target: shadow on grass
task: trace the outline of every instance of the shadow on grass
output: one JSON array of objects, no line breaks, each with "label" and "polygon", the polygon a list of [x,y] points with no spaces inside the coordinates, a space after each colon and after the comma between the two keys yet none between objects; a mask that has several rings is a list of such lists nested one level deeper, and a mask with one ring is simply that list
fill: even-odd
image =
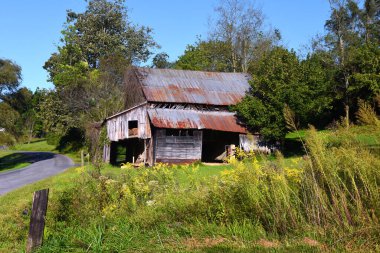
[{"label": "shadow on grass", "polygon": [[29,164],[44,160],[50,159],[54,157],[54,154],[49,153],[29,152],[16,152],[18,153],[13,153],[0,158],[0,172],[10,169],[16,168],[22,164]]}]

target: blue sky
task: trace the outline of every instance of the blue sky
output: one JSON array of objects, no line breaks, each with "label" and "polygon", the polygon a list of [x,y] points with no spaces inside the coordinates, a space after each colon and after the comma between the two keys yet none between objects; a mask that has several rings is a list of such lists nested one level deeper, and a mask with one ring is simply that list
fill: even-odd
[{"label": "blue sky", "polygon": [[[56,49],[66,17],[66,10],[71,9],[78,12],[85,10],[86,2],[81,0],[14,0],[10,1],[1,0],[0,7],[0,57],[13,60],[22,67],[23,81],[22,85],[34,90],[38,87],[43,88],[53,88],[52,84],[47,82],[47,73],[42,67],[44,63]],[[209,19],[212,18],[214,8],[219,0],[127,0],[130,19],[133,23],[152,27],[154,31],[154,39],[163,47],[158,51],[164,51],[168,53],[172,61],[184,52],[186,45],[194,43],[197,35],[201,35],[203,39],[207,37]],[[312,37],[318,33],[322,33],[324,24],[329,15],[328,0],[256,0],[255,4],[262,9],[267,19],[267,23],[281,31],[284,44],[288,47],[298,50],[309,43]]]}]

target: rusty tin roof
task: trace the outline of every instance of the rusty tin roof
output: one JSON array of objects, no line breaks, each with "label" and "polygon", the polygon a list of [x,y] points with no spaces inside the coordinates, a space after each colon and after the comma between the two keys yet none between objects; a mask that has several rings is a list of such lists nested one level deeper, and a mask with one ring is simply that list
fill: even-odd
[{"label": "rusty tin roof", "polygon": [[201,104],[212,105],[221,105],[223,106],[232,105],[240,102],[250,87],[248,81],[251,77],[247,74],[239,73],[232,73],[210,72],[182,70],[142,68],[135,67],[135,73],[138,78],[147,101],[152,102],[181,103]]},{"label": "rusty tin roof", "polygon": [[154,126],[160,128],[188,129],[207,129],[221,131],[243,133],[247,133],[247,129],[239,122],[234,113],[230,112],[212,111],[205,111],[169,109],[159,109],[148,109],[148,114],[151,121]]}]

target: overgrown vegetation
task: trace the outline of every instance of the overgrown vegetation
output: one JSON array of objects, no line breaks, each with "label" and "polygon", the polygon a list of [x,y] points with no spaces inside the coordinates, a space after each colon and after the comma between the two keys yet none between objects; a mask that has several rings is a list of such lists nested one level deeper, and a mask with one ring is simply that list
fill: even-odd
[{"label": "overgrown vegetation", "polygon": [[[275,160],[252,159],[240,161],[231,158],[229,167],[216,169],[222,173],[203,174],[209,168],[200,168],[197,164],[186,166],[169,166],[160,164],[152,168],[135,168],[127,164],[120,170],[80,168],[76,169],[69,185],[52,190],[49,206],[45,244],[38,252],[67,251],[83,252],[126,251],[163,252],[249,252],[253,250],[285,252],[298,251],[317,252],[329,250],[334,251],[379,251],[380,170],[379,146],[375,149],[364,144],[355,129],[341,127],[333,131],[318,134],[313,128],[304,133],[308,156],[293,159],[285,162],[280,153]],[[24,233],[18,232],[19,238],[9,238],[16,235],[7,235],[3,242],[4,247],[10,247],[9,240],[23,241],[26,230],[24,226]],[[380,143],[378,127],[364,126],[375,142]],[[22,217],[21,211],[16,217]]]}]

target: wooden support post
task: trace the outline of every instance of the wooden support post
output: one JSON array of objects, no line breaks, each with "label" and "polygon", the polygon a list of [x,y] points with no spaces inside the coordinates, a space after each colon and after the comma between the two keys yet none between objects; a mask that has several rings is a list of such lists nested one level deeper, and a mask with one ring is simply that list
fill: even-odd
[{"label": "wooden support post", "polygon": [[103,162],[110,163],[110,144],[105,144],[103,148]]},{"label": "wooden support post", "polygon": [[147,155],[147,143],[146,145],[147,140],[145,138],[144,140],[144,167],[146,165]]},{"label": "wooden support post", "polygon": [[84,152],[85,151],[81,150],[81,167],[84,167]]},{"label": "wooden support post", "polygon": [[42,245],[43,240],[43,236],[45,224],[45,218],[47,209],[49,189],[45,189],[38,191],[34,192],[32,208],[31,215],[29,233],[27,242],[26,251],[28,253],[32,252],[33,250]]}]

